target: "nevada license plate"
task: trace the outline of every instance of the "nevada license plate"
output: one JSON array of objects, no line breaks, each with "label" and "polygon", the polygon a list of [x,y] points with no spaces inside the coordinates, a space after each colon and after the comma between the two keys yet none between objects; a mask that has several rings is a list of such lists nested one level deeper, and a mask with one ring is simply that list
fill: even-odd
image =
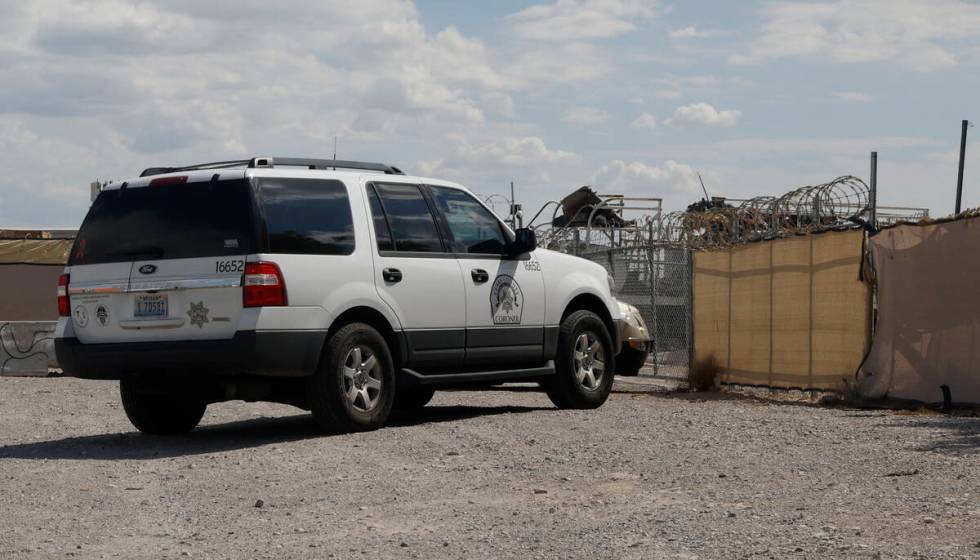
[{"label": "nevada license plate", "polygon": [[167,295],[154,294],[150,295],[137,295],[135,301],[135,317],[140,318],[149,318],[166,317],[168,314],[168,300]]}]

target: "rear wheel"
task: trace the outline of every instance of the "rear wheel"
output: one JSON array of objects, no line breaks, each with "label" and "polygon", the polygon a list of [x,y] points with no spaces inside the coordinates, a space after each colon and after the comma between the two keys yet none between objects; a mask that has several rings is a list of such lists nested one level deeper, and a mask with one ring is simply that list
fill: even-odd
[{"label": "rear wheel", "polygon": [[189,432],[197,426],[204,415],[207,405],[203,398],[195,395],[169,394],[156,394],[145,390],[138,378],[127,377],[120,380],[120,393],[124,410],[131,423],[141,432],[157,435],[175,435]]},{"label": "rear wheel", "polygon": [[410,386],[399,388],[396,393],[394,401],[394,409],[399,410],[409,410],[422,408],[430,402],[434,395],[435,391],[433,388],[424,386]]},{"label": "rear wheel", "polygon": [[551,401],[559,408],[576,409],[590,409],[599,407],[605,402],[612,388],[615,365],[611,340],[605,325],[598,316],[586,309],[571,313],[562,323],[559,331],[558,350],[555,360],[556,372],[542,383]]},{"label": "rear wheel", "polygon": [[383,426],[391,411],[393,403],[395,378],[393,362],[385,340],[372,326],[361,323],[352,323],[341,328],[328,339],[319,369],[310,381],[310,401],[312,414],[319,427],[325,431],[344,432],[373,430]]}]

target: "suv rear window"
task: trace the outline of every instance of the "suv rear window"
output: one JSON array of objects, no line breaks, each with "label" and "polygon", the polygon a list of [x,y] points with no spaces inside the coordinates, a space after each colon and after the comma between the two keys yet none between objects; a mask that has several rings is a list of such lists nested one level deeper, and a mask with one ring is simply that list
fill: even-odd
[{"label": "suv rear window", "polygon": [[150,187],[126,188],[103,191],[92,205],[78,233],[68,264],[81,265],[159,258],[168,259],[238,255],[255,252],[252,199],[249,184],[244,180],[198,182]]},{"label": "suv rear window", "polygon": [[347,189],[342,182],[334,180],[264,178],[259,180],[259,188],[268,236],[269,253],[336,255],[350,255],[354,249],[354,228]]}]

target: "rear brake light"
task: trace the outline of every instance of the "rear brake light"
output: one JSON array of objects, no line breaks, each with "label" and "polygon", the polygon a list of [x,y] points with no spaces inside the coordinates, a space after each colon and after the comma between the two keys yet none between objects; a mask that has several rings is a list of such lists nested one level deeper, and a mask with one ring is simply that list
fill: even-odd
[{"label": "rear brake light", "polygon": [[173,176],[169,177],[164,177],[151,180],[149,184],[150,187],[157,187],[180,184],[186,184],[188,177],[186,176]]},{"label": "rear brake light", "polygon": [[59,278],[57,290],[57,303],[59,316],[64,317],[70,316],[70,307],[68,294],[69,274],[62,274]]},{"label": "rear brake light", "polygon": [[282,274],[279,268],[275,263],[267,262],[250,262],[245,265],[243,284],[243,307],[282,306],[287,305],[286,289]]}]

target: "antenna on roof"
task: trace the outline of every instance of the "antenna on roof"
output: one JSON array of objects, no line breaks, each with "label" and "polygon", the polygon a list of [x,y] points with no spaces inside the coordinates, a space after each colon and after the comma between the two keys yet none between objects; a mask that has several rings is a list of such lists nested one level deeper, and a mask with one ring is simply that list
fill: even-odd
[{"label": "antenna on roof", "polygon": [[706,202],[710,200],[710,198],[708,194],[702,178],[700,174],[700,172],[697,172],[698,177],[704,193]]},{"label": "antenna on roof", "polygon": [[334,142],[333,159],[336,163],[337,157],[337,135],[335,135]]}]

